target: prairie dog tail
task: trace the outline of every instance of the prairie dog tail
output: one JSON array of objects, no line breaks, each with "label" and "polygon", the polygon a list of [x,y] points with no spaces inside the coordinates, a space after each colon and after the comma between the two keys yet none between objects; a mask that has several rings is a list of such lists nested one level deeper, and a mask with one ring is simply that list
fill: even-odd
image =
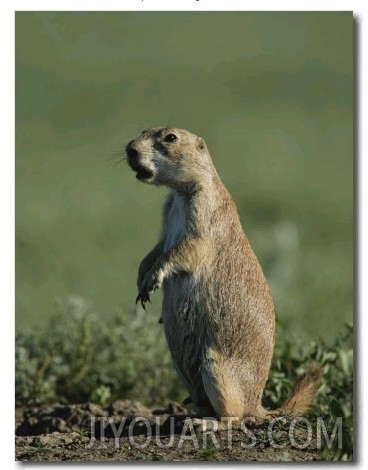
[{"label": "prairie dog tail", "polygon": [[271,415],[275,415],[285,413],[294,417],[301,415],[307,411],[319,386],[322,373],[321,369],[315,368],[316,369],[311,369],[303,374],[296,382],[289,396],[282,406],[275,410],[270,410],[268,414]]}]

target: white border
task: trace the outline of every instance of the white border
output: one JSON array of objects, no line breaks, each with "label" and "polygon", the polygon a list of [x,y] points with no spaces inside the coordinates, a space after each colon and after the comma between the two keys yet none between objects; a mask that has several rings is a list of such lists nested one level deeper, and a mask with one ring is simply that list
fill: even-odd
[{"label": "white border", "polygon": [[92,0],[88,2],[88,8],[86,8],[86,2],[82,0],[77,1],[71,0],[14,0],[15,10],[63,10],[78,11],[89,10],[100,11],[123,10],[133,10],[159,11],[163,10],[182,11],[186,10],[227,11],[245,10],[248,11],[282,11],[286,10],[303,11],[323,10],[328,11],[344,10],[353,11],[353,4],[360,3],[363,7],[363,2],[348,2],[345,0],[337,0],[333,1],[323,0],[312,0],[308,2],[303,2],[264,0],[257,1],[239,0],[220,1],[216,0],[120,0],[106,0],[102,1]]},{"label": "white border", "polygon": [[[367,83],[367,42],[368,32],[366,27],[367,15],[367,2],[360,1],[326,0],[310,0],[306,2],[263,0],[229,0],[225,1],[207,0],[120,0],[89,1],[81,0],[20,0],[9,1],[3,0],[0,4],[1,84],[0,88],[1,118],[0,195],[1,206],[0,253],[1,309],[2,323],[5,327],[0,328],[1,359],[3,412],[0,441],[1,445],[0,462],[6,464],[3,468],[10,468],[13,461],[15,469],[27,464],[14,463],[14,287],[14,11],[24,10],[31,11],[41,10],[100,11],[124,10],[129,11],[158,11],[162,10],[183,11],[234,11],[238,10],[257,11],[334,11],[338,10],[353,11],[359,25],[358,71],[360,88],[357,97],[357,137],[355,153],[360,158],[358,179],[360,191],[356,215],[360,217],[356,235],[361,241],[359,248],[359,270],[356,282],[357,295],[356,299],[359,318],[359,330],[356,336],[362,346],[368,343],[367,321],[365,317],[368,291],[367,286],[363,284],[367,251],[363,245],[363,241],[368,239],[367,221],[368,189],[364,184],[367,180],[367,156],[363,157],[362,149],[367,147],[368,126],[364,119],[367,112],[367,96],[362,85]],[[360,403],[355,403],[355,413],[360,422],[359,433],[356,437],[359,442],[359,451],[355,454],[359,459],[358,466],[363,468],[367,460],[367,446],[363,445],[365,438],[366,417],[363,393],[367,388],[367,379],[362,366],[368,363],[366,356],[366,348],[361,347],[359,353],[359,370],[356,378],[358,383]],[[32,468],[45,468],[45,463],[40,465],[33,463]],[[105,468],[103,464],[94,465],[94,469]],[[67,468],[78,468],[77,465],[69,464]],[[230,463],[221,467],[232,468]],[[201,468],[195,464],[191,467]]]},{"label": "white border", "polygon": [[3,44],[2,51],[1,67],[3,71],[0,88],[1,118],[0,195],[1,206],[0,219],[2,223],[0,231],[0,261],[1,311],[2,318],[0,331],[1,361],[1,378],[2,388],[1,399],[4,404],[0,440],[1,445],[0,460],[8,469],[14,458],[14,405],[15,401],[14,374],[14,230],[14,25],[13,14],[9,4],[0,6],[0,43]]}]

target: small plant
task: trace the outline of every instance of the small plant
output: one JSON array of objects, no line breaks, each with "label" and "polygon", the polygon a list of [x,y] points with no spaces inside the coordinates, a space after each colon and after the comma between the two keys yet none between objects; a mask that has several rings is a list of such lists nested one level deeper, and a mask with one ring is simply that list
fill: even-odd
[{"label": "small plant", "polygon": [[80,403],[86,401],[91,401],[104,405],[117,399],[138,398],[147,404],[160,403],[170,400],[179,400],[185,393],[181,387],[171,365],[171,361],[164,337],[156,318],[141,311],[130,315],[123,312],[111,316],[103,321],[94,313],[82,298],[70,298],[65,302],[57,305],[45,328],[37,333],[19,331],[16,338],[16,405],[38,404],[55,401]]},{"label": "small plant", "polygon": [[309,413],[311,421],[315,421],[318,417],[322,417],[327,425],[326,431],[331,435],[337,418],[342,418],[343,425],[342,449],[338,449],[335,445],[330,449],[326,448],[322,451],[325,460],[351,460],[353,455],[353,330],[351,325],[346,325],[344,333],[338,336],[332,345],[314,341],[308,345],[302,344],[291,345],[290,340],[283,338],[277,343],[269,379],[265,389],[265,398],[268,404],[272,408],[280,405],[286,398],[298,376],[309,367],[318,365],[323,371],[322,381],[314,403]]},{"label": "small plant", "polygon": [[[146,405],[163,404],[170,400],[182,401],[186,394],[171,366],[171,359],[162,330],[155,317],[141,310],[131,314],[121,312],[101,320],[101,316],[95,314],[84,300],[79,298],[70,298],[65,302],[57,305],[44,329],[36,333],[19,330],[16,340],[16,404],[20,406],[55,402],[76,403],[91,401],[105,406],[118,399],[137,399]],[[324,460],[351,460],[353,453],[353,343],[352,326],[347,326],[343,334],[338,337],[331,346],[320,341],[307,344],[303,342],[293,344],[279,332],[269,379],[266,385],[264,399],[265,405],[272,409],[282,405],[298,376],[309,366],[319,365],[323,370],[323,379],[314,404],[308,417],[314,425],[318,417],[323,417],[327,432],[331,435],[338,416],[343,420],[342,448],[335,445],[322,449],[321,455]],[[286,438],[287,421],[278,423],[274,428],[274,437],[278,442]],[[260,444],[267,441],[261,430],[256,437]],[[210,448],[203,458],[211,459],[215,458]]]}]

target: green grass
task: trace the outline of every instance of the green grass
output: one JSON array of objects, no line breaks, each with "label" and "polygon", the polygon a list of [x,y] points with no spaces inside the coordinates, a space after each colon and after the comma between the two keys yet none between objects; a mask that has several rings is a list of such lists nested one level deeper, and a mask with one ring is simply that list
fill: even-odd
[{"label": "green grass", "polygon": [[[34,329],[45,322],[55,301],[72,295],[86,297],[105,318],[119,308],[129,312],[134,305],[136,272],[140,260],[153,245],[158,234],[161,208],[166,191],[138,183],[124,162],[116,166],[107,156],[118,151],[147,126],[172,124],[186,128],[206,138],[218,171],[238,206],[242,222],[270,283],[278,314],[286,329],[309,340],[320,335],[332,342],[344,323],[352,321],[353,171],[352,14],[342,12],[240,13],[16,12],[16,324]],[[152,310],[158,315],[158,301]]]},{"label": "green grass", "polygon": [[[118,399],[138,399],[146,405],[164,405],[171,400],[182,401],[187,395],[172,368],[170,357],[162,329],[154,316],[140,310],[134,316],[120,312],[102,322],[101,317],[91,310],[83,299],[71,298],[56,307],[44,328],[37,333],[26,331],[18,332],[16,351],[16,402],[18,406],[57,402],[73,403],[91,401],[105,406]],[[338,336],[333,345],[327,345],[321,341],[292,343],[281,327],[278,328],[277,342],[269,379],[265,389],[264,402],[271,410],[281,405],[286,398],[298,376],[311,366],[318,364],[323,369],[323,381],[310,414],[313,424],[318,416],[324,419],[330,436],[337,416],[343,418],[343,448],[324,449],[322,455],[329,460],[351,459],[352,454],[353,410],[353,349],[352,327],[346,326],[343,335]],[[287,439],[287,434],[281,432],[291,421],[274,426],[275,439]],[[262,430],[257,435],[257,439],[262,443]]]},{"label": "green grass", "polygon": [[44,328],[37,333],[20,330],[17,337],[16,360],[16,382],[17,386],[16,399],[18,405],[56,401],[75,402],[93,401],[104,405],[122,397],[137,397],[146,404],[161,403],[170,399],[183,399],[183,391],[173,373],[170,358],[161,329],[156,318],[141,311],[134,315],[128,315],[122,311],[101,321],[101,316],[91,310],[83,298],[71,298],[56,306]]}]

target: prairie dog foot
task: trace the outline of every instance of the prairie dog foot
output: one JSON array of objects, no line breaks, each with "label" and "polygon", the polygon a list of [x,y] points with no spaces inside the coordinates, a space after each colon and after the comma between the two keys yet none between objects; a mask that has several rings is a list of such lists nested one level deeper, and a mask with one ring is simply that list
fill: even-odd
[{"label": "prairie dog foot", "polygon": [[232,429],[239,429],[241,421],[236,417],[229,417],[223,418],[219,420],[215,418],[207,417],[202,418],[196,418],[192,419],[195,429],[201,432],[209,432],[209,431],[213,432]]}]

